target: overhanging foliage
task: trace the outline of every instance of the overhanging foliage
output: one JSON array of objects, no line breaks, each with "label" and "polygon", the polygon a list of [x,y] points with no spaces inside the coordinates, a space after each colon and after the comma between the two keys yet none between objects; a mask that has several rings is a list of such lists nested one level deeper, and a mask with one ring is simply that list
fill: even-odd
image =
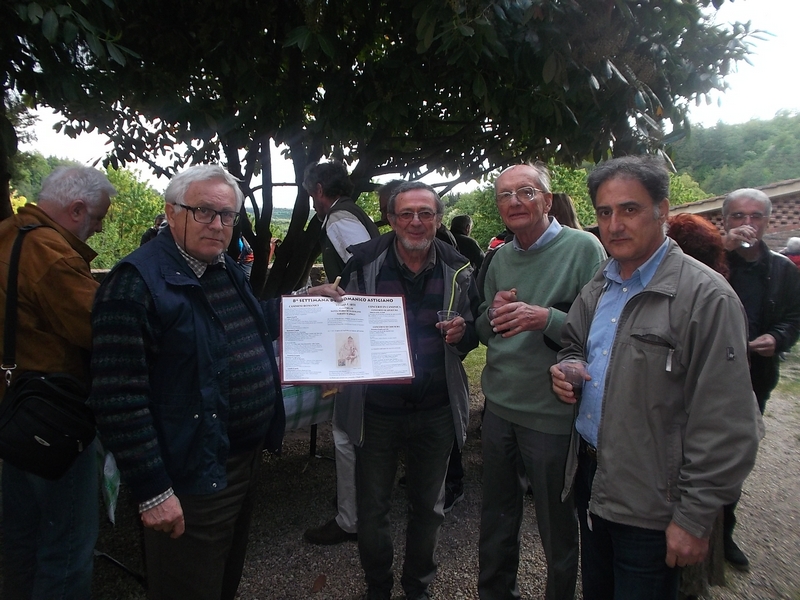
[{"label": "overhanging foliage", "polygon": [[[712,0],[661,3],[648,0],[469,0],[465,1],[275,0],[127,1],[83,0],[90,18],[78,19],[56,2],[18,3],[13,22],[45,57],[23,78],[15,63],[5,65],[10,85],[65,113],[68,133],[98,128],[113,139],[112,166],[141,159],[169,173],[188,163],[221,160],[240,178],[257,216],[255,232],[245,231],[257,254],[251,281],[267,296],[289,291],[301,282],[315,256],[319,223],[308,223],[309,205],[304,191],[298,191],[292,223],[264,288],[273,197],[268,140],[287,145],[298,182],[306,165],[322,156],[340,157],[350,165],[357,192],[371,190],[374,177],[391,174],[415,178],[434,172],[470,180],[520,160],[535,158],[571,164],[604,156],[658,150],[667,132],[685,129],[688,103],[710,90],[724,88],[722,76],[747,53],[748,26],[715,27],[701,9],[711,10]],[[68,41],[68,24],[74,21],[80,26],[72,41]],[[29,9],[35,4],[43,10],[40,19]],[[255,190],[254,177],[261,174],[263,187]]]}]

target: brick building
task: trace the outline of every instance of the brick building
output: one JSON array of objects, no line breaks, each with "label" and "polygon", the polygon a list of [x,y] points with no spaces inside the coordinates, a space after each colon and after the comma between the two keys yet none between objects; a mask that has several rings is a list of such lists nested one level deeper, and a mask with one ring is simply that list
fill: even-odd
[{"label": "brick building", "polygon": [[[778,251],[786,245],[786,240],[790,237],[800,237],[800,179],[792,179],[763,186],[756,188],[763,191],[769,196],[772,203],[772,211],[769,228],[763,239],[772,250]],[[725,195],[672,207],[669,214],[689,213],[701,215],[709,220],[722,230],[722,205]]]}]

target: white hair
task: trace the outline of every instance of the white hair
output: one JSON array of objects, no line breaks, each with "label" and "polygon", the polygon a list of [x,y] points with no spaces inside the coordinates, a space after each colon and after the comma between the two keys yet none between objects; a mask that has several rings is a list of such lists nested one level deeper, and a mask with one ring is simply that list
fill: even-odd
[{"label": "white hair", "polygon": [[794,255],[800,254],[800,237],[791,237],[787,242],[786,253]]},{"label": "white hair", "polygon": [[38,196],[37,203],[65,208],[77,200],[81,200],[91,207],[98,207],[104,195],[111,197],[117,194],[117,191],[104,173],[94,168],[81,166],[61,166],[53,170],[43,181],[41,190]]},{"label": "white hair", "polygon": [[239,186],[239,181],[219,165],[204,164],[193,166],[173,176],[165,191],[165,203],[175,205],[176,212],[182,210],[178,204],[184,204],[186,193],[191,184],[216,179],[221,180],[233,189],[236,200],[236,211],[240,210],[243,204],[244,196]]},{"label": "white hair", "polygon": [[723,217],[727,217],[729,213],[729,206],[731,202],[744,198],[760,201],[764,204],[764,212],[765,216],[771,216],[772,205],[771,200],[767,194],[761,190],[753,188],[741,188],[729,193],[723,201],[722,210]]}]

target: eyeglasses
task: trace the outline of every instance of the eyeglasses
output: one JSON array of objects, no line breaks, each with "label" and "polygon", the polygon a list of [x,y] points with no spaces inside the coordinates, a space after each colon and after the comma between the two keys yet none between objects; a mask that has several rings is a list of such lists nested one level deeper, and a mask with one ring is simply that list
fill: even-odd
[{"label": "eyeglasses", "polygon": [[436,212],[425,210],[417,212],[409,211],[404,211],[400,213],[392,214],[399,223],[406,224],[411,223],[415,216],[423,223],[429,223],[437,216]]},{"label": "eyeglasses", "polygon": [[762,221],[766,217],[761,213],[748,213],[736,212],[730,214],[727,218],[738,221],[742,221],[748,218],[754,222],[758,222]]},{"label": "eyeglasses", "polygon": [[240,217],[240,213],[235,211],[218,211],[205,207],[193,207],[182,204],[176,204],[184,209],[192,212],[195,221],[202,224],[211,224],[219,214],[222,225],[228,227],[234,227],[238,222]]},{"label": "eyeglasses", "polygon": [[534,187],[529,186],[525,186],[510,192],[503,192],[496,195],[496,202],[499,204],[505,204],[511,201],[512,197],[517,197],[517,200],[529,202],[533,200],[537,192],[544,193],[544,191]]}]

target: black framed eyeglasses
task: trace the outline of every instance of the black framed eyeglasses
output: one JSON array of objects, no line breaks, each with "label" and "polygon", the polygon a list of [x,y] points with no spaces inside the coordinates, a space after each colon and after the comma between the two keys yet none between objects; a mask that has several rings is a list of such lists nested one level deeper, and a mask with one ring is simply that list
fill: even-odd
[{"label": "black framed eyeglasses", "polygon": [[531,186],[524,186],[512,191],[502,192],[496,195],[496,202],[499,204],[505,204],[511,201],[512,197],[517,197],[521,201],[529,202],[533,200],[537,192],[540,193],[544,193],[544,191]]},{"label": "black framed eyeglasses", "polygon": [[219,211],[206,207],[194,207],[182,204],[177,204],[178,206],[191,212],[195,221],[202,224],[211,224],[219,214],[222,225],[228,227],[234,227],[238,222],[240,217],[240,213],[235,211]]}]

